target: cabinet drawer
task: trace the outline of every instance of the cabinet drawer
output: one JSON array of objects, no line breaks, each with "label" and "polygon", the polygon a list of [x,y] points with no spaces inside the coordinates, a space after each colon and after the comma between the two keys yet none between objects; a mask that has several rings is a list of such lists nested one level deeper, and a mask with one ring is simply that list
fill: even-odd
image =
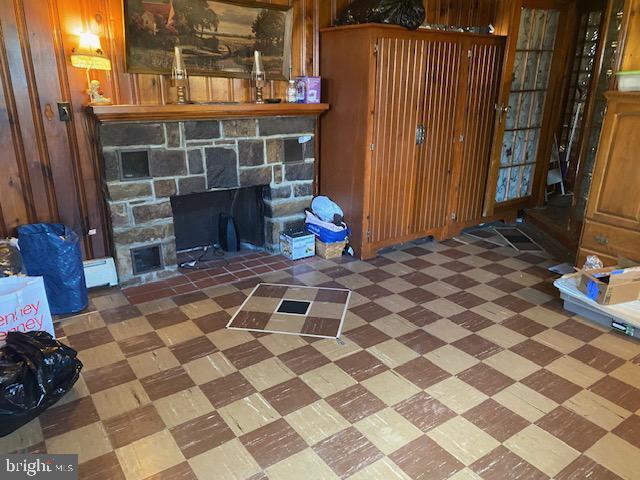
[{"label": "cabinet drawer", "polygon": [[587,220],[584,229],[580,248],[601,252],[606,255],[616,257],[621,256],[636,261],[640,261],[640,232],[631,231]]}]

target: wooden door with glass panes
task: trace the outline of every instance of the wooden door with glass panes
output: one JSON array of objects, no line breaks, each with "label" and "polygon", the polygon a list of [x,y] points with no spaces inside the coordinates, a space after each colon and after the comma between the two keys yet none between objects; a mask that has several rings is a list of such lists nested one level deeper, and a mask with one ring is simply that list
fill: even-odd
[{"label": "wooden door with glass panes", "polygon": [[499,121],[492,148],[492,163],[486,190],[484,214],[488,217],[501,208],[514,207],[536,200],[542,175],[546,170],[544,162],[548,163],[553,132],[550,127],[556,114],[553,101],[557,101],[560,89],[556,87],[562,74],[566,46],[563,41],[568,9],[566,2],[556,1],[526,0],[514,8],[512,35],[514,39],[508,47],[506,64],[508,68],[503,75],[501,98],[503,103],[496,105]]}]

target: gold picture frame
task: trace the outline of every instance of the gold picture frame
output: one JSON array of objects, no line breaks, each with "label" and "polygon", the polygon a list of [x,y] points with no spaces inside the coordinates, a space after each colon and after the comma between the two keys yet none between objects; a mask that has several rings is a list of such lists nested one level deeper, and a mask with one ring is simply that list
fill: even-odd
[{"label": "gold picture frame", "polygon": [[277,5],[254,1],[220,0],[123,0],[123,12],[126,71],[130,73],[171,74],[174,55],[174,45],[179,44],[182,48],[187,70],[190,75],[213,76],[239,78],[250,78],[254,50],[261,50],[267,79],[288,80],[291,55],[293,9],[289,6]]}]

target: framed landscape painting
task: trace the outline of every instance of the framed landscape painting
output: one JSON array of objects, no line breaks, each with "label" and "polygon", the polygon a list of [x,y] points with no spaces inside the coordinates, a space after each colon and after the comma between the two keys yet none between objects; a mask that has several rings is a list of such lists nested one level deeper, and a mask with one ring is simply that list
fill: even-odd
[{"label": "framed landscape painting", "polygon": [[291,53],[292,11],[290,7],[250,1],[214,0],[124,0],[124,20],[127,72],[135,73],[170,74],[172,68],[175,45],[181,46],[188,73],[192,75],[202,75],[249,78],[253,67],[254,50],[261,51],[264,66],[268,79],[288,79]]}]

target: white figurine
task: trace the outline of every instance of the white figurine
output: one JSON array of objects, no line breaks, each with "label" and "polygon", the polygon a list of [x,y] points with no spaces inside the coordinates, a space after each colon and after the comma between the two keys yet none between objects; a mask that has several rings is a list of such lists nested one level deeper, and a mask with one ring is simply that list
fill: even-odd
[{"label": "white figurine", "polygon": [[108,105],[112,104],[112,99],[104,96],[101,91],[101,83],[97,80],[91,80],[90,85],[88,92],[89,97],[91,105]]}]

